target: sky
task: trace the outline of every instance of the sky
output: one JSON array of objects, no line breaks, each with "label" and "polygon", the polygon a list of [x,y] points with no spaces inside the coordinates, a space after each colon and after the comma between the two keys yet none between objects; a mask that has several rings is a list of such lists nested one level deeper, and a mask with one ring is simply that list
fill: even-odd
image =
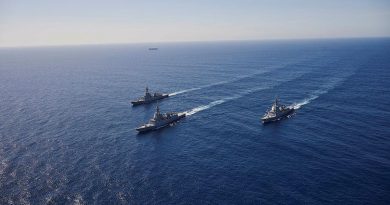
[{"label": "sky", "polygon": [[56,45],[130,43],[193,41],[257,40],[272,39],[338,38],[361,37],[390,37],[390,0],[153,0],[17,0],[0,0],[0,47]]}]

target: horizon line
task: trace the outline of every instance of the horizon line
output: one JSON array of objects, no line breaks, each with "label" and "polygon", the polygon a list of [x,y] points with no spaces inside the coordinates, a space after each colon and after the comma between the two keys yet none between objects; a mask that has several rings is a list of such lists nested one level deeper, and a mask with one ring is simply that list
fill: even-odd
[{"label": "horizon line", "polygon": [[360,39],[377,39],[390,38],[390,36],[351,36],[349,37],[318,37],[296,38],[277,38],[255,39],[245,39],[239,40],[235,39],[219,40],[198,40],[166,41],[153,41],[131,42],[113,42],[91,43],[71,44],[73,43],[67,44],[51,44],[31,45],[27,45],[5,46],[0,46],[0,49],[25,48],[35,48],[58,47],[63,47],[86,46],[95,46],[124,45],[147,44],[160,44],[179,43],[177,44],[184,43],[207,43],[230,42],[255,42],[278,41],[291,41],[314,40],[337,40]]}]

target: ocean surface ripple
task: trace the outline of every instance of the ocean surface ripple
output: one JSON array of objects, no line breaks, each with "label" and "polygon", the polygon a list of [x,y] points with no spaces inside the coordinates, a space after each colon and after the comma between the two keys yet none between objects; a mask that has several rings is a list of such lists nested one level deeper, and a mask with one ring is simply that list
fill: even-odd
[{"label": "ocean surface ripple", "polygon": [[[390,127],[390,40],[385,38],[365,39],[273,41],[265,42],[174,43],[121,45],[25,48],[0,48],[0,204],[386,204],[390,204]],[[142,96],[145,86],[156,92],[170,93],[170,97],[159,102],[162,112],[184,112],[189,116],[166,128],[141,135],[134,128],[148,121],[155,111],[155,104],[132,107],[128,101]],[[295,108],[296,112],[288,118],[272,124],[262,125],[259,119],[271,105],[276,96],[282,103]],[[158,51],[148,51],[150,46],[159,47]]]}]

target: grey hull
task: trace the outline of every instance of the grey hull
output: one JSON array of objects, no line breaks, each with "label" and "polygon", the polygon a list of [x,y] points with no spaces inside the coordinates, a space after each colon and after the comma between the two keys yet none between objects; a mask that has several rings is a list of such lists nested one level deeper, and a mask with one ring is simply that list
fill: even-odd
[{"label": "grey hull", "polygon": [[178,121],[183,118],[187,116],[186,115],[185,113],[180,113],[177,118],[175,118],[157,126],[154,125],[150,126],[142,126],[135,129],[140,133],[144,133],[145,132],[157,130],[167,126],[172,123]]},{"label": "grey hull", "polygon": [[153,99],[145,101],[146,100],[141,100],[133,101],[131,102],[133,106],[135,106],[144,104],[148,104],[158,101],[156,100],[160,100],[168,97],[170,96],[167,94],[163,94],[163,95],[158,97],[154,97]]},{"label": "grey hull", "polygon": [[262,118],[261,120],[263,124],[264,124],[277,121],[285,117],[294,112],[294,108],[291,108],[290,110],[278,116],[267,118]]}]

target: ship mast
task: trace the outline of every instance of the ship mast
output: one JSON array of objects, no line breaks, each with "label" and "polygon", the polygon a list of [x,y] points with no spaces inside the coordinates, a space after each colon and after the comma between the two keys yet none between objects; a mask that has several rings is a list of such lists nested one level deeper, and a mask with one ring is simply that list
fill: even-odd
[{"label": "ship mast", "polygon": [[145,93],[145,100],[147,100],[151,98],[151,96],[149,92],[148,86],[146,86]]},{"label": "ship mast", "polygon": [[159,106],[157,101],[156,111],[154,115],[154,120],[158,120],[160,117],[161,116]]},{"label": "ship mast", "polygon": [[273,112],[277,112],[278,110],[278,97],[276,97],[272,107],[271,109]]}]

